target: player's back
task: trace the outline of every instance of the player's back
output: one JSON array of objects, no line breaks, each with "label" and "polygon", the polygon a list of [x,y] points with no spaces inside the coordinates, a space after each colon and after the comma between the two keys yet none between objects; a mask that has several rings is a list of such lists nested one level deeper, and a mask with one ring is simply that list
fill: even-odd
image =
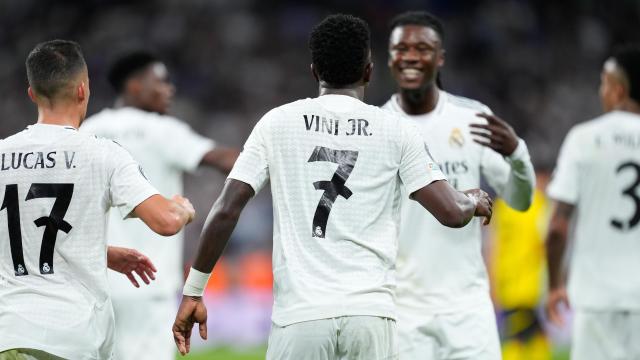
[{"label": "player's back", "polygon": [[99,353],[102,345],[111,335],[112,312],[106,282],[106,254],[105,231],[107,209],[119,201],[110,190],[113,174],[123,150],[112,142],[79,133],[71,127],[38,124],[0,142],[1,207],[0,216],[0,338],[0,352],[8,346],[40,349],[67,358],[103,358],[109,355]]},{"label": "player's back", "polygon": [[[637,275],[640,270],[640,193],[638,187],[640,183],[640,116],[627,112],[614,111],[589,122],[575,126],[567,136],[558,164],[556,177],[548,189],[554,199],[577,204],[576,238],[570,273],[569,289],[572,303],[583,308],[606,309],[640,309],[640,279]],[[563,158],[572,160],[562,162]],[[577,179],[570,182],[565,179]]]},{"label": "player's back", "polygon": [[[249,183],[256,190],[270,177],[274,208],[274,247],[273,262],[275,299],[273,321],[282,326],[296,322],[349,315],[364,315],[394,317],[393,293],[395,286],[395,261],[397,242],[401,182],[412,192],[443,176],[434,164],[430,163],[422,141],[413,127],[403,123],[391,113],[344,95],[325,95],[317,98],[300,100],[272,110],[257,124],[245,147],[244,155],[253,161],[239,160],[229,177]],[[261,173],[257,178],[244,174]],[[256,170],[254,165],[265,168]]]}]

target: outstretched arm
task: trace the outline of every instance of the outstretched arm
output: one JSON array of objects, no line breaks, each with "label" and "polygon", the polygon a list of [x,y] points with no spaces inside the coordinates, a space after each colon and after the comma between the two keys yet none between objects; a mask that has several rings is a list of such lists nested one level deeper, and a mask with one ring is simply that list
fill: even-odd
[{"label": "outstretched arm", "polygon": [[134,208],[133,215],[139,218],[153,231],[163,236],[170,236],[177,233],[187,224],[191,222],[195,215],[195,211],[189,200],[176,194],[172,199],[168,199],[160,195],[153,195]]},{"label": "outstretched arm", "polygon": [[546,241],[546,251],[549,282],[549,293],[546,305],[546,309],[550,320],[557,325],[562,325],[563,323],[558,307],[559,304],[563,303],[568,306],[569,304],[565,288],[562,266],[568,239],[569,226],[574,209],[574,205],[559,201],[555,205]]},{"label": "outstretched arm", "polygon": [[240,153],[238,149],[228,147],[216,146],[215,148],[207,152],[203,157],[200,164],[209,166],[214,168],[224,173],[224,174],[228,174],[231,170]]},{"label": "outstretched arm", "polygon": [[194,323],[199,323],[200,336],[205,340],[207,336],[206,320],[207,320],[206,308],[202,302],[202,293],[212,270],[227,244],[232,232],[236,225],[242,210],[254,193],[253,188],[244,182],[232,179],[228,179],[218,199],[214,204],[203,229],[195,261],[187,279],[183,293],[184,295],[172,329],[175,342],[182,356],[190,351],[190,337]]},{"label": "outstretched arm", "polygon": [[475,124],[469,125],[472,129],[471,134],[476,137],[475,142],[491,149],[502,156],[491,156],[491,152],[483,156],[482,170],[490,184],[503,199],[514,209],[525,212],[531,205],[535,188],[535,172],[525,142],[519,138],[513,129],[507,122],[492,114],[481,113],[476,116],[487,119],[487,124]]},{"label": "outstretched arm", "polygon": [[452,227],[457,228],[465,226],[475,216],[480,216],[485,217],[484,225],[487,225],[491,219],[492,211],[492,202],[488,194],[479,189],[474,189],[461,192],[454,189],[447,181],[440,180],[435,181],[411,194],[411,198],[417,201],[426,209],[442,224],[448,227]]}]

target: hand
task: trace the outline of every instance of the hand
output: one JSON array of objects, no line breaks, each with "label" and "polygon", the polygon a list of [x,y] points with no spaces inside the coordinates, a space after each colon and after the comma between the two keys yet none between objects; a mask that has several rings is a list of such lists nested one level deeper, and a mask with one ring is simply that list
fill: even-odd
[{"label": "hand", "polygon": [[191,222],[194,219],[195,215],[195,210],[191,202],[186,198],[179,195],[174,195],[172,199],[173,201],[183,209],[188,218],[187,223],[186,221],[187,224]]},{"label": "hand", "polygon": [[563,304],[567,308],[569,308],[569,303],[568,298],[565,287],[559,287],[561,288],[551,289],[549,292],[546,304],[546,312],[549,319],[552,323],[558,326],[563,326],[564,322],[560,310],[560,305]]},{"label": "hand", "polygon": [[194,323],[199,323],[199,328],[200,336],[203,340],[207,340],[207,310],[202,301],[202,297],[187,296],[183,296],[172,330],[174,336],[174,340],[179,351],[183,355],[189,353],[190,349],[190,339],[191,333]]},{"label": "hand", "polygon": [[483,221],[483,225],[489,225],[492,215],[492,205],[493,205],[491,197],[484,191],[480,189],[472,189],[464,191],[465,194],[473,199],[476,203],[476,207],[474,215],[480,217],[485,217],[485,220]]},{"label": "hand", "polygon": [[[472,129],[471,134],[480,138],[480,139],[473,138],[473,141],[481,145],[489,147],[504,156],[510,156],[514,152],[518,145],[519,140],[514,130],[508,123],[496,116],[484,113],[480,113],[475,115],[477,116],[486,119],[488,123],[486,124],[471,124],[470,126]],[[476,128],[476,132],[472,130]]]},{"label": "hand", "polygon": [[133,274],[135,272],[142,279],[145,284],[150,284],[150,279],[155,281],[155,276],[154,274],[157,270],[149,258],[133,249],[119,247],[109,246],[107,250],[107,264],[109,269],[125,274],[132,284],[137,288],[141,287]]}]

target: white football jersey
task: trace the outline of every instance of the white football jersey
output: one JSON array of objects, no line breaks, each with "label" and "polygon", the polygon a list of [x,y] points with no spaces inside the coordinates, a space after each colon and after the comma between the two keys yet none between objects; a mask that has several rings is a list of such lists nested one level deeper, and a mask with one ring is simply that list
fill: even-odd
[{"label": "white football jersey", "polygon": [[317,98],[300,100],[274,109],[266,114],[255,127],[229,177],[247,183],[257,192],[270,180],[274,211],[274,238],[273,253],[274,295],[273,322],[281,326],[303,321],[353,315],[365,315],[395,318],[394,291],[401,183],[411,193],[444,176],[430,158],[415,128],[391,113],[348,96],[338,95],[325,95]]},{"label": "white football jersey", "polygon": [[70,359],[108,359],[111,355],[113,331],[113,313],[108,293],[105,234],[109,207],[117,207],[121,216],[127,217],[136,206],[157,192],[142,175],[140,168],[126,150],[111,141],[79,133],[74,128],[51,125],[37,124],[0,142],[0,325],[0,351],[15,348],[32,348]]},{"label": "white football jersey", "polygon": [[[195,171],[205,154],[215,146],[214,142],[197,134],[186,124],[172,117],[128,107],[115,109],[105,109],[87,119],[79,130],[115,140],[129,151],[141,165],[149,181],[166,197],[183,193],[183,172]],[[171,237],[163,237],[153,232],[142,222],[137,219],[123,220],[113,213],[110,218],[108,230],[108,244],[134,248],[150,258],[158,270],[156,274],[158,280],[140,288],[134,288],[125,277],[110,272],[109,277],[113,296],[124,297],[134,297],[175,296],[183,282],[182,257],[184,236],[183,231]]]},{"label": "white football jersey", "polygon": [[574,126],[567,135],[560,152],[556,169],[547,190],[550,197],[556,200],[576,205],[575,241],[570,265],[568,290],[572,306],[580,309],[603,310],[640,310],[640,211],[640,116],[629,112],[614,111],[588,122]]},{"label": "white football jersey", "polygon": [[[430,214],[425,212],[412,201],[404,201],[402,208],[400,242],[398,257],[398,286],[397,297],[398,311],[406,311],[411,314],[438,313],[447,313],[469,308],[481,301],[489,301],[489,289],[487,273],[481,252],[481,219],[474,218],[471,223],[460,229],[449,228],[442,225]],[[482,112],[491,113],[489,108],[476,101],[456,96],[440,91],[438,101],[434,110],[427,114],[413,116],[405,114],[398,103],[397,95],[393,95],[383,107],[403,115],[404,120],[418,125],[421,136],[427,144],[432,155],[453,186],[460,190],[479,188],[481,176],[485,177],[490,186],[509,203],[527,207],[531,200],[535,181],[534,172],[525,143],[521,139],[518,147],[510,159],[506,159],[496,152],[472,141],[469,124],[487,122],[475,114]]]}]

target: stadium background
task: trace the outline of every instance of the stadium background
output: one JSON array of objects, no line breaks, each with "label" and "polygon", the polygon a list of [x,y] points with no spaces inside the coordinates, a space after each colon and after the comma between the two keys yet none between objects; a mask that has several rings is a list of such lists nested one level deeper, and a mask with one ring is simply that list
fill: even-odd
[{"label": "stadium background", "polygon": [[[36,120],[36,110],[27,97],[24,59],[35,43],[55,38],[76,39],[83,48],[90,70],[92,93],[89,114],[112,104],[114,94],[104,78],[107,66],[115,56],[129,50],[142,48],[153,51],[166,61],[178,91],[171,113],[184,120],[199,132],[228,145],[240,146],[260,116],[273,107],[303,97],[316,96],[316,86],[309,73],[309,58],[306,40],[311,27],[326,15],[338,11],[361,16],[369,22],[373,35],[374,79],[367,92],[367,102],[383,104],[395,89],[386,67],[388,22],[393,15],[406,10],[423,9],[439,15],[445,23],[447,57],[442,76],[445,89],[454,93],[480,100],[509,122],[527,142],[537,169],[547,171],[553,166],[558,148],[569,127],[600,113],[597,91],[600,65],[615,44],[640,40],[636,27],[640,20],[640,0],[597,1],[593,0],[540,1],[494,0],[475,1],[451,0],[425,1],[398,0],[338,1],[183,0],[135,1],[86,0],[82,1],[1,0],[0,9],[0,138],[4,138]],[[263,347],[270,324],[271,286],[270,259],[272,217],[269,193],[265,190],[246,210],[209,288],[210,341],[197,347],[211,358],[230,359],[251,359],[264,357]],[[186,193],[201,215],[187,230],[186,260],[193,254],[205,215],[220,190],[224,177],[209,169],[187,177]],[[566,332],[553,333],[555,341],[566,346]],[[210,347],[223,347],[211,352]]]}]

